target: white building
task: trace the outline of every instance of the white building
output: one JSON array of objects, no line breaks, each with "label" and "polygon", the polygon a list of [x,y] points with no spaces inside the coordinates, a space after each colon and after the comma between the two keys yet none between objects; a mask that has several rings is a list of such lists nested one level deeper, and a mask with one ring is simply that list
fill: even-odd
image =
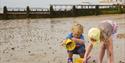
[{"label": "white building", "polygon": [[125,4],[125,0],[99,0],[100,4]]}]

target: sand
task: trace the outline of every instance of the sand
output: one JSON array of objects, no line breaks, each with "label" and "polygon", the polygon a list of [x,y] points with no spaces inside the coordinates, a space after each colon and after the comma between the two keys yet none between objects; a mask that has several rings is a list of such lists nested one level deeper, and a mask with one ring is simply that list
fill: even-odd
[{"label": "sand", "polygon": [[[0,63],[66,63],[67,55],[66,49],[63,47],[59,45],[62,43],[60,43],[70,31],[70,29],[73,23],[77,22],[82,24],[83,25],[85,29],[84,34],[86,43],[86,47],[88,43],[87,35],[88,29],[89,29],[94,26],[97,26],[100,21],[107,19],[113,20],[117,22],[119,26],[118,29],[118,33],[117,31],[116,38],[115,36],[113,41],[114,53],[114,59],[115,63],[120,63],[120,61],[124,63],[125,63],[125,24],[125,14],[112,14],[108,15],[90,16],[75,17],[65,18],[53,18],[29,19],[24,19],[6,20],[0,20]],[[98,56],[98,48],[95,48],[92,53],[94,57]],[[107,55],[105,55],[103,63],[107,63]],[[78,55],[74,55],[74,58],[80,57]]]}]

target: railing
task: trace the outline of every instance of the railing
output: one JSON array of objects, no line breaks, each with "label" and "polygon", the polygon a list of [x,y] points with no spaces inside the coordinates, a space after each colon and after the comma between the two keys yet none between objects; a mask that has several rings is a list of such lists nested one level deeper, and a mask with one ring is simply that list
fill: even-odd
[{"label": "railing", "polygon": [[[70,17],[77,16],[92,15],[96,15],[105,14],[120,13],[125,13],[125,5],[57,5],[53,4],[55,5],[50,5],[50,8],[31,8],[28,6],[25,8],[8,8],[5,6],[4,5],[3,12],[3,16],[1,16],[5,19],[10,18],[17,17],[21,15],[21,18],[23,15],[23,17],[25,16],[26,18],[35,17],[44,17],[42,16],[47,17]],[[14,17],[11,17],[12,16]]]}]

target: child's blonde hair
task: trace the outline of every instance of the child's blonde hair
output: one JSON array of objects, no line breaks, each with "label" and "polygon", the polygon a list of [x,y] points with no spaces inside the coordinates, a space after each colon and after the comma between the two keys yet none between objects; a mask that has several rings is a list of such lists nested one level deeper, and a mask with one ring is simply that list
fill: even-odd
[{"label": "child's blonde hair", "polygon": [[80,34],[84,33],[84,28],[83,30],[84,27],[80,24],[76,23],[72,26],[72,30],[71,28],[72,32],[76,30],[77,29]]}]

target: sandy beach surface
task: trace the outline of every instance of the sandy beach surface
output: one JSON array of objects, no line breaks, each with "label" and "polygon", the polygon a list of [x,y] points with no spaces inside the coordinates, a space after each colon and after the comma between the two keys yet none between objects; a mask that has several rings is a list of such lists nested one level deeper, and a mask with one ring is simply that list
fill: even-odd
[{"label": "sandy beach surface", "polygon": [[[60,43],[70,31],[70,29],[73,23],[79,23],[83,25],[85,30],[84,29],[85,42],[87,47],[88,41],[87,34],[89,29],[94,26],[96,26],[98,25],[100,21],[109,19],[114,21],[118,23],[119,27],[118,28],[117,34],[115,35],[113,39],[114,55],[114,59],[115,63],[119,63],[121,62],[125,63],[125,14],[112,14],[108,15],[90,16],[75,17],[65,18],[50,18],[32,19],[23,19],[5,20],[0,20],[0,63],[67,63],[67,53],[65,48],[59,45],[62,43]],[[98,57],[98,48],[94,48],[92,52],[92,55],[96,57],[97,55]],[[107,55],[105,55],[103,63],[108,63],[107,60]],[[80,57],[78,55],[74,55],[74,58]]]}]

